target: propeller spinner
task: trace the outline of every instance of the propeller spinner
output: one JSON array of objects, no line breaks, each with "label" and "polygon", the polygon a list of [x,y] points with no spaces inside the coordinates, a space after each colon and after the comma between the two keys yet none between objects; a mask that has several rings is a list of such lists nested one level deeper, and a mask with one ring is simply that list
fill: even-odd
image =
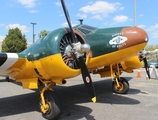
[{"label": "propeller spinner", "polygon": [[72,48],[73,48],[73,52],[78,60],[82,75],[82,76],[85,86],[86,87],[88,92],[90,96],[92,101],[95,102],[96,102],[96,97],[94,89],[92,82],[92,80],[86,65],[84,59],[84,53],[88,52],[90,49],[90,48],[89,44],[85,43],[86,44],[81,44],[78,40],[78,39],[73,30],[71,24],[69,15],[68,11],[64,2],[64,0],[61,0],[61,2],[65,15],[67,21],[70,29],[73,41]]}]

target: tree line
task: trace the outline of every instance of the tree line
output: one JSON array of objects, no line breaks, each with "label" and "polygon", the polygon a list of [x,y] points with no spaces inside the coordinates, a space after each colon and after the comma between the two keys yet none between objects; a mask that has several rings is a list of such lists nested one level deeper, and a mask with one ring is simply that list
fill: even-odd
[{"label": "tree line", "polygon": [[[155,51],[153,50],[158,49],[158,45],[147,45],[145,48],[146,51]],[[151,60],[152,59],[157,60],[157,56],[155,52],[154,54],[152,54],[148,56],[147,55],[147,60]]]}]

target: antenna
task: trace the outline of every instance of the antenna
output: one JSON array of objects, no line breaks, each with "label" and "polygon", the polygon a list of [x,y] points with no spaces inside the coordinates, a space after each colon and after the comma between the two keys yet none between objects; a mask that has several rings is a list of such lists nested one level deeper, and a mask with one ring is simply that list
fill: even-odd
[{"label": "antenna", "polygon": [[80,25],[84,24],[83,23],[83,19],[78,19],[79,22],[80,20]]}]

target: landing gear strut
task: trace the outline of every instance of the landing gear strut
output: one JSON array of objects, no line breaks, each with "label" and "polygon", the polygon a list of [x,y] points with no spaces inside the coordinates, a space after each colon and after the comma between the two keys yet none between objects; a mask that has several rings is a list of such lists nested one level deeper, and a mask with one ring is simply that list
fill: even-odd
[{"label": "landing gear strut", "polygon": [[120,94],[126,94],[128,92],[129,88],[129,84],[127,80],[125,78],[121,77],[120,76],[120,69],[118,63],[116,66],[117,69],[113,70],[113,65],[110,65],[111,76],[113,81],[112,86],[114,92]]},{"label": "landing gear strut", "polygon": [[112,86],[114,92],[117,93],[122,94],[126,94],[128,92],[129,88],[129,84],[127,80],[125,78],[121,77],[120,78],[116,78],[116,79],[117,80],[113,81]]},{"label": "landing gear strut", "polygon": [[41,97],[40,103],[39,103],[42,114],[43,117],[49,120],[58,120],[58,119],[60,116],[62,112],[62,106],[59,98],[57,94],[50,88],[52,84],[51,83],[47,86],[43,87],[40,94],[40,99]]}]

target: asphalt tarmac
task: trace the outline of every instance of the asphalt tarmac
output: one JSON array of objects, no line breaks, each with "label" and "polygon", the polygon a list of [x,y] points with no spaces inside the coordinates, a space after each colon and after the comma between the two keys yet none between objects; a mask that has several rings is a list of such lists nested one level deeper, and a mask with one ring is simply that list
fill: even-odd
[{"label": "asphalt tarmac", "polygon": [[[97,96],[97,103],[92,103],[87,93],[81,77],[81,76],[71,79],[67,80],[67,84],[54,87],[54,89],[58,94],[60,98],[63,105],[63,112],[59,120],[158,120],[158,80],[153,77],[152,81],[150,81],[146,78],[146,74],[144,69],[142,67],[141,72],[141,78],[137,78],[137,70],[131,74],[123,73],[122,76],[126,78],[129,82],[130,86],[129,92],[124,95],[114,94],[112,90],[112,82],[110,78],[100,78],[99,75],[92,75],[94,86]],[[0,120],[46,120],[42,116],[39,109],[39,92],[34,90],[22,89],[21,85],[13,82],[5,82],[4,78],[0,78]]]}]

